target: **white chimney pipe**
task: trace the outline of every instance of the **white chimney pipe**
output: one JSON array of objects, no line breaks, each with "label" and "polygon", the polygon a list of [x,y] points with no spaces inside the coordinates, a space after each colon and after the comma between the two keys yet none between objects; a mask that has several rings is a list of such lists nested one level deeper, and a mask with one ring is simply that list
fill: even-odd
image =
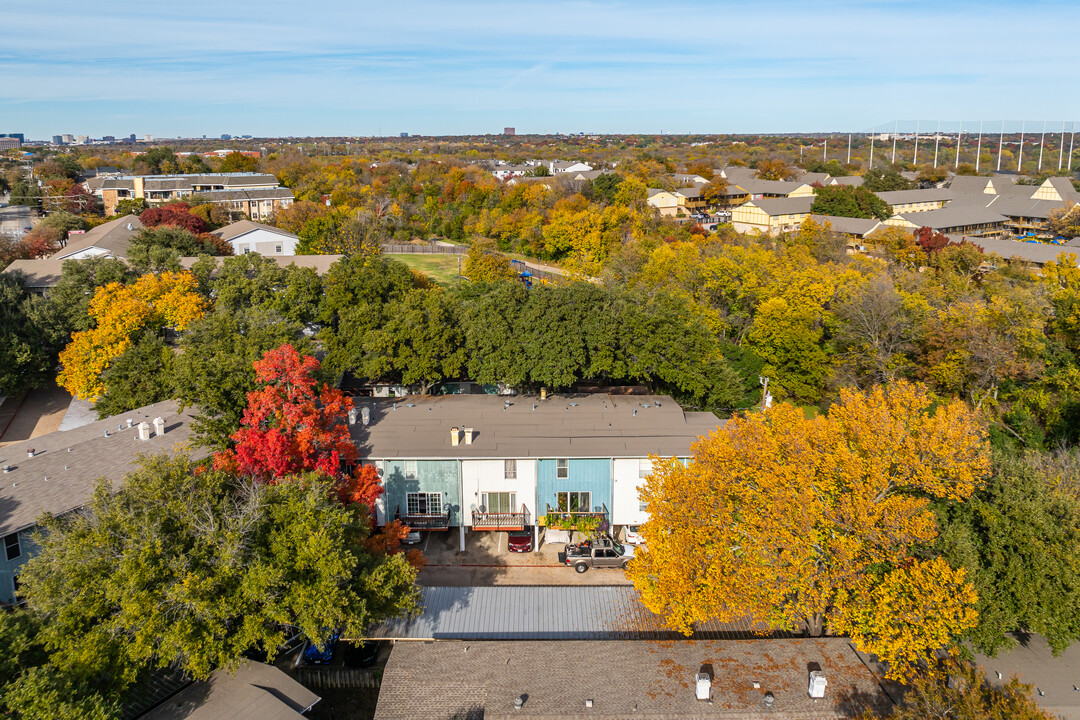
[{"label": "white chimney pipe", "polygon": [[30,447],[27,451],[28,458],[33,458],[35,455],[35,449]]},{"label": "white chimney pipe", "polygon": [[827,679],[823,672],[816,670],[809,672],[809,682],[808,693],[811,698],[823,698],[825,694],[825,690],[827,685]]},{"label": "white chimney pipe", "polygon": [[466,445],[471,445],[473,441],[474,437],[474,428],[464,427],[465,441]]},{"label": "white chimney pipe", "polygon": [[156,437],[165,434],[165,424],[163,418],[159,417],[154,418],[153,423]]},{"label": "white chimney pipe", "polygon": [[138,439],[141,441],[148,441],[150,438],[150,428],[149,424],[145,422],[142,422],[137,426],[138,430]]},{"label": "white chimney pipe", "polygon": [[459,445],[459,428],[455,426],[451,428],[450,432],[451,438],[451,445],[455,447]]}]

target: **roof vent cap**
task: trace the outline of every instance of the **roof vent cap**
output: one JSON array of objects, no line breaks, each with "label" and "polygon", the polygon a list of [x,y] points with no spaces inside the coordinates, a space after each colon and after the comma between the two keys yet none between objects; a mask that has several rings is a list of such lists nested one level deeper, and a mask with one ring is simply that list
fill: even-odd
[{"label": "roof vent cap", "polygon": [[35,455],[35,450],[34,448],[30,448],[27,450],[27,454],[28,458],[33,458]]},{"label": "roof vent cap", "polygon": [[703,664],[695,677],[695,691],[696,699],[700,701],[711,701],[711,685],[713,676],[711,664]]},{"label": "roof vent cap", "polygon": [[816,670],[811,670],[809,674],[809,680],[808,693],[811,698],[824,698],[827,684],[827,679],[823,672],[818,669]]}]

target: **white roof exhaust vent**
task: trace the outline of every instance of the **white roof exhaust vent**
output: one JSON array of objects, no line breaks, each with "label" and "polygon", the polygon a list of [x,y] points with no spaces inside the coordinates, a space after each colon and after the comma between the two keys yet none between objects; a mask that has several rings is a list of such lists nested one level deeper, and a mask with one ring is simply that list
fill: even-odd
[{"label": "white roof exhaust vent", "polygon": [[711,686],[713,677],[712,666],[709,664],[703,664],[695,677],[695,691],[696,699],[700,701],[711,701]]},{"label": "white roof exhaust vent", "polygon": [[824,698],[827,684],[827,678],[817,663],[809,663],[808,667],[809,671],[809,678],[808,693],[811,698]]}]

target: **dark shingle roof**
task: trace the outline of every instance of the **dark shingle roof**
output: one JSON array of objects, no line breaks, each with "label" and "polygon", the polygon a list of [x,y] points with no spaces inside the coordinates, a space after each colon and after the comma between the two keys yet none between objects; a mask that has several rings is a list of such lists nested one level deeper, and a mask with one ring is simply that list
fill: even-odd
[{"label": "dark shingle roof", "polygon": [[195,683],[174,696],[157,708],[142,716],[141,720],[302,720],[302,713],[317,703],[320,698],[275,667],[258,662],[246,661],[233,673],[227,670],[216,670],[207,681]]},{"label": "dark shingle roof", "polygon": [[[574,719],[609,720],[638,717],[671,720],[687,718],[727,718],[731,720],[826,720],[856,717],[864,707],[881,712],[892,704],[879,682],[847,642],[840,638],[779,640],[647,642],[543,641],[444,643],[399,643],[394,646],[383,676],[375,718],[379,720],[437,720],[457,718],[570,720]],[[808,663],[817,663],[829,683],[821,700],[808,697]],[[695,696],[695,675],[705,663],[712,667],[711,702],[698,701]],[[774,707],[765,708],[765,692],[774,694]],[[526,696],[521,709],[514,709],[514,698]]]},{"label": "dark shingle roof", "polygon": [[930,189],[924,189],[878,192],[874,194],[891,205],[915,203],[920,202],[935,202],[952,200],[954,196],[950,190],[934,188]]},{"label": "dark shingle roof", "polygon": [[[402,399],[354,398],[356,407],[370,411],[370,424],[365,427],[359,419],[350,429],[362,458],[401,458],[604,458],[660,456],[687,456],[698,437],[710,433],[724,423],[711,413],[685,411],[668,396],[619,396],[598,394],[594,395],[553,395],[543,402],[536,397],[517,396],[511,398],[489,395],[412,396]],[[450,445],[451,427],[472,427],[478,432],[472,444]]]},{"label": "dark shingle roof", "polygon": [[[139,454],[173,451],[178,445],[186,445],[191,436],[192,411],[179,412],[174,401],[165,401],[70,430],[54,432],[0,448],[0,466],[10,466],[10,471],[0,476],[0,506],[6,510],[0,515],[0,535],[31,527],[42,513],[62,514],[83,506],[91,497],[96,481],[104,477],[116,484],[132,469]],[[147,441],[137,440],[137,426],[141,421],[151,424],[151,438]],[[153,419],[160,416],[165,422],[165,435],[158,437],[153,435]],[[29,448],[36,450],[33,458],[27,457]],[[131,429],[125,425],[128,419],[133,420]]]},{"label": "dark shingle roof", "polygon": [[223,190],[201,191],[199,194],[214,202],[229,201],[239,201],[293,198],[293,193],[290,189],[282,187],[272,187],[270,188],[259,188],[244,190]]}]

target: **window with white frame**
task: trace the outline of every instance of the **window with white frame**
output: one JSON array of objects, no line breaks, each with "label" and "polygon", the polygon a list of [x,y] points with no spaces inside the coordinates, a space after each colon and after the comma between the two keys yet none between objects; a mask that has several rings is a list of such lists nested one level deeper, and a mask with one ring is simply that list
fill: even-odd
[{"label": "window with white frame", "polygon": [[591,493],[586,491],[566,491],[556,493],[558,510],[561,512],[591,512]]},{"label": "window with white frame", "polygon": [[516,493],[512,492],[485,492],[481,494],[481,503],[487,513],[511,513],[516,511]]},{"label": "window with white frame", "polygon": [[569,475],[569,463],[568,459],[557,459],[556,464],[556,479],[568,479]]},{"label": "window with white frame", "polygon": [[517,479],[517,472],[516,459],[504,459],[504,479]]},{"label": "window with white frame", "polygon": [[644,479],[651,473],[653,468],[651,459],[638,459],[638,471],[639,479]]},{"label": "window with white frame", "polygon": [[417,480],[417,462],[414,460],[406,460],[404,463],[404,475],[406,480],[413,481]]},{"label": "window with white frame", "polygon": [[407,513],[410,515],[433,515],[442,513],[442,506],[441,493],[407,493]]},{"label": "window with white frame", "polygon": [[282,253],[282,245],[275,245],[275,253],[279,254]]},{"label": "window with white frame", "polygon": [[21,553],[20,539],[18,533],[13,533],[4,537],[5,556],[8,561],[10,561],[20,557]]}]

